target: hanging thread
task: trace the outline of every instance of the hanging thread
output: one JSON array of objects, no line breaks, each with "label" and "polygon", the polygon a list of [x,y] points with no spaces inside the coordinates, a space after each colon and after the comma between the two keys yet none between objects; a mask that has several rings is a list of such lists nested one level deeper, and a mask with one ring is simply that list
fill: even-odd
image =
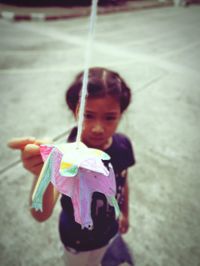
[{"label": "hanging thread", "polygon": [[85,105],[86,101],[87,93],[87,88],[88,80],[89,68],[91,57],[91,50],[94,37],[94,31],[96,18],[97,12],[97,4],[98,0],[92,0],[92,4],[91,11],[89,27],[87,42],[86,50],[85,55],[85,63],[83,76],[83,80],[81,92],[80,105],[78,117],[78,129],[76,141],[78,145],[81,140],[81,136],[83,128],[84,116]]}]

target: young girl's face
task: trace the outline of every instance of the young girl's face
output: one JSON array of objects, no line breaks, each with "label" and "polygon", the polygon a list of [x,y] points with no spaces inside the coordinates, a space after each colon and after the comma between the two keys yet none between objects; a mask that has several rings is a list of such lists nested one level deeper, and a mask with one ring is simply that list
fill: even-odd
[{"label": "young girl's face", "polygon": [[[82,135],[82,140],[87,146],[104,150],[109,147],[112,142],[112,136],[116,130],[119,123],[121,117],[121,113],[120,104],[114,97],[110,96],[94,98],[88,98],[86,102],[84,117],[84,121]],[[76,113],[76,118],[77,116],[79,107],[78,105]]]}]

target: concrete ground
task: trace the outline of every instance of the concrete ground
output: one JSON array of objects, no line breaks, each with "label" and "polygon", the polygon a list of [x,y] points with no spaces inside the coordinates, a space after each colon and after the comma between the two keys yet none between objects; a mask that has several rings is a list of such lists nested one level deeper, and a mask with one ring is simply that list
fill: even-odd
[{"label": "concrete ground", "polygon": [[[119,130],[126,133],[133,141],[138,165],[129,170],[130,198],[130,229],[125,238],[134,253],[136,265],[141,266],[200,266],[200,172],[199,168],[200,152],[199,122],[200,118],[200,93],[199,89],[200,77],[200,6],[193,5],[187,8],[181,7],[171,7],[152,9],[135,12],[117,13],[99,16],[97,21],[95,42],[93,47],[92,64],[111,68],[119,72],[127,81],[133,92],[133,102],[124,117]],[[28,204],[29,192],[33,177],[24,170],[19,160],[19,152],[9,150],[5,144],[12,137],[32,135],[41,138],[48,136],[58,141],[62,141],[69,127],[74,123],[73,118],[65,105],[64,98],[65,90],[77,72],[83,69],[84,63],[85,40],[87,35],[88,17],[80,17],[72,20],[17,22],[0,19],[0,116],[1,126],[0,133],[1,139],[0,206],[1,210],[0,239],[0,264],[4,266],[19,266],[63,265],[57,227],[60,205],[58,201],[52,217],[49,221],[39,224],[30,217]]]}]

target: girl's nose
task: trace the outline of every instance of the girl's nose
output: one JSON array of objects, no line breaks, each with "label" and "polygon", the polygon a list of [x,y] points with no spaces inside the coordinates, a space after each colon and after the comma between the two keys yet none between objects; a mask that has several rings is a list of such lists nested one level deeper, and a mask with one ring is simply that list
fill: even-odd
[{"label": "girl's nose", "polygon": [[98,123],[99,124],[95,124],[92,129],[92,132],[98,134],[104,133],[104,129],[102,125]]}]

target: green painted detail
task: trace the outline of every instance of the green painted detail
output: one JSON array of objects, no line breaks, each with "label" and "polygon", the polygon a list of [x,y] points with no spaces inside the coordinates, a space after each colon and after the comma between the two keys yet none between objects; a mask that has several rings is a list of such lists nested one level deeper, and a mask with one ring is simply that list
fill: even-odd
[{"label": "green painted detail", "polygon": [[32,208],[34,208],[37,212],[38,210],[42,212],[43,210],[42,206],[42,202],[35,202],[35,200],[32,204]]},{"label": "green painted detail", "polygon": [[70,168],[62,169],[61,168],[60,173],[62,176],[71,177],[76,176],[78,172],[78,167],[76,165],[72,165]]},{"label": "green painted detail", "polygon": [[51,179],[51,175],[52,161],[53,153],[51,153],[45,163],[43,167],[45,167],[44,168],[41,180],[39,185],[37,189],[34,197],[32,201],[32,208],[35,208],[37,210],[41,210],[42,212],[43,200],[43,196],[49,184]]},{"label": "green painted detail", "polygon": [[103,160],[110,160],[110,157],[107,153],[103,152],[101,158]]},{"label": "green painted detail", "polygon": [[114,207],[115,213],[115,217],[118,218],[120,214],[120,209],[117,201],[115,197],[113,196],[107,196],[107,199],[109,204]]}]

